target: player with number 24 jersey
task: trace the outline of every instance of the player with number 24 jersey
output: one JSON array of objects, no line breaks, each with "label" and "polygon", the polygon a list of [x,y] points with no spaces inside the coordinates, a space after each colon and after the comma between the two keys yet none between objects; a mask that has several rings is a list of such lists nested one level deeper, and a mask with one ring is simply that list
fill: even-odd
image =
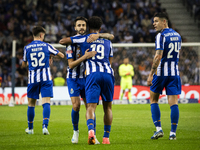
[{"label": "player with number 24 jersey", "polygon": [[[179,74],[178,65],[179,57],[179,53],[181,46],[181,36],[177,32],[170,28],[166,28],[161,31],[161,32],[157,34],[156,38],[155,43],[156,50],[163,50],[163,55],[160,63],[155,74],[154,73],[154,78],[152,82],[153,84],[150,88],[151,91],[162,94],[162,89],[163,91],[164,86],[166,86],[166,94],[169,95],[174,95],[181,94],[181,84]],[[177,82],[173,85],[177,85],[177,87],[171,87],[172,83],[169,82]],[[171,81],[170,78],[164,78],[166,77],[171,77],[171,78],[175,77],[177,79]],[[161,81],[163,82],[159,82],[159,86],[157,81]],[[167,87],[169,86],[170,88]]]}]

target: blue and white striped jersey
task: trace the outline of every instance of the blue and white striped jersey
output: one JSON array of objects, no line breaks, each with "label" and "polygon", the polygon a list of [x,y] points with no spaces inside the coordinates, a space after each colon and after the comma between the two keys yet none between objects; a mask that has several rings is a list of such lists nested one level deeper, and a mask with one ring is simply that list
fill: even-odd
[{"label": "blue and white striped jersey", "polygon": [[86,35],[73,37],[71,37],[72,43],[76,43],[81,46],[80,47],[83,55],[84,55],[86,50],[89,48],[89,51],[97,51],[97,54],[93,57],[89,59],[86,60],[86,75],[88,75],[94,72],[103,72],[108,73],[114,75],[113,69],[112,69],[109,61],[109,57],[113,57],[112,42],[111,44],[110,40],[100,38],[95,41],[91,43],[87,43],[87,38],[88,38],[90,34]]},{"label": "blue and white striped jersey", "polygon": [[179,52],[181,48],[181,36],[177,32],[170,28],[166,28],[157,34],[155,44],[156,50],[163,50],[163,56],[159,65],[156,72],[157,76],[179,76],[178,64],[179,58]]},{"label": "blue and white striped jersey", "polygon": [[34,41],[33,41],[24,48],[24,50],[23,61],[27,62],[28,61],[29,70],[28,77],[28,84],[33,83],[44,81],[52,80],[49,63],[50,54],[57,55],[59,51],[57,50],[51,45],[42,41],[36,40]]},{"label": "blue and white striped jersey", "polygon": [[[84,78],[85,76],[85,66],[83,61],[81,64],[77,66],[72,69],[68,68],[70,67],[68,65],[67,72],[67,78]],[[81,52],[80,45],[76,44],[72,44],[72,45],[67,46],[66,51],[66,55],[67,59],[72,59],[76,60],[80,58],[82,56]]]}]

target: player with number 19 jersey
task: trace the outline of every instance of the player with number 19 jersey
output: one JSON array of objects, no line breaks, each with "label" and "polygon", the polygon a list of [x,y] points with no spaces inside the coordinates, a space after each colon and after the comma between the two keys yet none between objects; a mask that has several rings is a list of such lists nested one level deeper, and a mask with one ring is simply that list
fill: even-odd
[{"label": "player with number 19 jersey", "polygon": [[152,84],[153,82],[153,84],[150,88],[151,91],[162,94],[162,91],[165,86],[167,96],[168,95],[176,95],[181,94],[181,82],[179,74],[178,64],[179,58],[179,52],[181,48],[181,36],[177,32],[170,28],[166,28],[161,31],[161,32],[157,34],[155,44],[156,50],[163,50],[163,55],[160,63],[155,74],[154,73]]},{"label": "player with number 19 jersey", "polygon": [[39,99],[39,91],[41,90],[42,97],[53,97],[53,84],[51,75],[50,70],[49,62],[50,54],[55,55],[57,55],[59,51],[57,50],[51,45],[42,41],[36,40],[37,41],[32,41],[31,43],[26,46],[25,46],[24,50],[23,61],[27,62],[28,61],[29,72],[28,73],[28,83],[27,96],[30,98]]},{"label": "player with number 19 jersey", "polygon": [[107,101],[109,102],[113,100],[114,86],[114,74],[113,70],[109,61],[109,57],[113,57],[112,42],[111,44],[110,40],[100,38],[95,41],[91,43],[87,43],[87,38],[88,38],[90,34],[87,35],[74,37],[70,37],[72,42],[72,43],[76,43],[81,46],[80,47],[82,52],[82,55],[84,55],[86,50],[89,48],[89,51],[97,51],[97,54],[93,57],[89,59],[87,59],[85,63],[86,67],[86,99],[87,103],[98,103],[99,99],[99,95],[101,95],[102,99],[102,100]]}]

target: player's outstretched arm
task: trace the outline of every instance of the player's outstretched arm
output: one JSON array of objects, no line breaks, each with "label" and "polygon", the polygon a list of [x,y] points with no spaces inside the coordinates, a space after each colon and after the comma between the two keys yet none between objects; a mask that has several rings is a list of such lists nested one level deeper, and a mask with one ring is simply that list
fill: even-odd
[{"label": "player's outstretched arm", "polygon": [[150,86],[152,85],[153,75],[156,71],[159,64],[162,58],[163,54],[163,50],[157,50],[154,58],[150,73],[147,80],[147,85]]},{"label": "player's outstretched arm", "polygon": [[63,45],[67,45],[72,44],[71,38],[69,37],[65,37],[67,38],[64,38],[59,41],[59,44]]},{"label": "player's outstretched arm", "polygon": [[95,51],[88,52],[89,49],[86,50],[84,55],[78,59],[74,61],[74,59],[68,59],[69,68],[72,69],[77,66],[82,62],[85,61],[85,60],[90,58],[96,55],[97,52]]},{"label": "player's outstretched arm", "polygon": [[60,51],[57,55],[61,58],[64,58],[64,54],[61,52]]},{"label": "player's outstretched arm", "polygon": [[110,39],[108,40],[113,40],[114,39],[114,35],[109,33],[99,33],[99,37],[101,38]]},{"label": "player's outstretched arm", "polygon": [[98,38],[102,38],[112,40],[114,39],[114,35],[113,34],[105,33],[99,33],[95,34],[90,34],[90,35],[87,40],[88,43],[90,43],[98,39]]}]

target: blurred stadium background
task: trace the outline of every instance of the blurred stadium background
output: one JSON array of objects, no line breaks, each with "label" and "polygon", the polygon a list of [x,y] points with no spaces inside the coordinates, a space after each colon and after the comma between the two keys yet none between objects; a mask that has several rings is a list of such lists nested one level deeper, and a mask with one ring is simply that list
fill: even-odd
[{"label": "blurred stadium background", "polygon": [[[15,87],[27,87],[27,69],[21,68],[23,52],[23,47],[32,41],[32,37],[31,30],[33,26],[40,25],[44,27],[47,33],[45,37],[45,41],[53,44],[58,42],[61,38],[68,36],[72,36],[76,33],[73,28],[73,22],[77,16],[83,16],[87,18],[95,15],[101,17],[104,23],[101,32],[105,32],[112,33],[115,37],[112,43],[124,43],[123,47],[114,46],[114,57],[112,66],[115,72],[115,84],[116,86],[120,84],[120,77],[118,73],[118,66],[123,63],[123,58],[129,57],[131,63],[134,67],[135,74],[133,78],[133,85],[146,86],[146,80],[152,63],[153,57],[155,53],[154,46],[148,47],[128,47],[125,43],[138,43],[142,44],[149,43],[154,43],[156,33],[152,25],[152,18],[155,12],[165,11],[169,16],[169,26],[181,34],[183,43],[200,42],[200,0],[170,0],[166,1],[162,0],[109,0],[105,1],[95,0],[39,0],[1,0],[0,3],[0,85],[1,83],[0,95],[1,104],[6,95],[1,94],[4,92],[3,88],[12,86],[11,74],[12,70],[12,41],[16,39],[16,58]],[[200,85],[200,46],[199,45],[183,46],[180,52],[180,58],[179,67],[182,84],[187,86],[192,85]],[[57,77],[58,73],[62,73],[64,80],[66,76],[67,60],[55,58],[51,70],[53,79]],[[59,48],[59,50],[65,53],[65,48]]]}]

